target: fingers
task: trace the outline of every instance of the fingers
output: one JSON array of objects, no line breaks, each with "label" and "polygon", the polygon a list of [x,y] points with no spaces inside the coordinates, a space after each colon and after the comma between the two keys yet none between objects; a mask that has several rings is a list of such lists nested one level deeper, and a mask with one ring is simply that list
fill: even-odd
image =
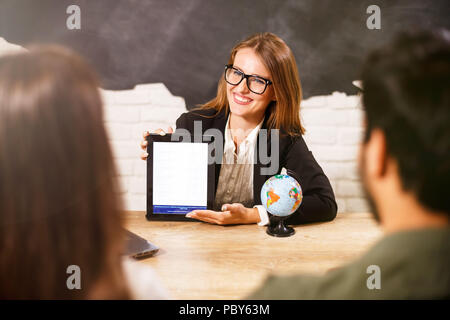
[{"label": "fingers", "polygon": [[163,129],[159,128],[155,130],[154,133],[159,134],[162,136],[164,136],[166,134]]},{"label": "fingers", "polygon": [[149,134],[151,134],[147,131],[144,131],[143,134],[143,139],[140,144],[142,150],[144,150],[143,154],[142,152],[140,157],[142,160],[146,160],[148,156],[148,153],[146,151],[148,143],[146,139]]},{"label": "fingers", "polygon": [[186,215],[186,217],[187,217],[207,222],[217,224],[223,224],[225,223],[224,216],[224,212],[220,212],[209,210],[194,210]]},{"label": "fingers", "polygon": [[148,153],[147,152],[143,152],[143,154],[142,152],[140,158],[143,160],[147,160],[148,156]]},{"label": "fingers", "polygon": [[234,203],[230,204],[224,204],[221,209],[223,211],[230,211],[232,213],[241,211],[244,207],[245,208],[241,203]]},{"label": "fingers", "polygon": [[[142,150],[146,151],[147,145],[148,143],[146,139],[149,135],[150,133],[148,131],[144,131],[143,134],[143,139],[140,143],[140,145]],[[141,157],[142,159],[142,156]]]},{"label": "fingers", "polygon": [[218,219],[218,217],[223,213],[219,212],[210,210],[195,210],[185,215],[188,217],[193,217],[200,218],[204,217],[212,219]]},{"label": "fingers", "polygon": [[215,224],[217,224],[216,220],[200,215],[195,214],[194,212],[191,212],[187,214],[186,217],[194,219],[201,221],[210,223]]},{"label": "fingers", "polygon": [[[143,134],[143,139],[140,144],[142,150],[143,149],[145,152],[148,144],[147,138],[150,134],[149,131],[144,131]],[[159,128],[153,132],[159,134],[163,136],[166,134],[163,129]],[[169,127],[169,133],[173,133],[173,131],[171,127]]]},{"label": "fingers", "polygon": [[191,218],[210,223],[221,225],[237,224],[248,223],[254,223],[248,219],[246,215],[246,210],[249,210],[240,203],[233,203],[231,204],[224,204],[221,209],[221,212],[209,210],[194,210],[186,214],[186,217]]},{"label": "fingers", "polygon": [[205,222],[213,224],[219,224],[216,220],[204,217],[200,217],[190,216],[190,218]]},{"label": "fingers", "polygon": [[[143,151],[146,151],[142,153],[141,154],[140,158],[145,161],[148,157],[147,149],[148,143],[147,138],[150,134],[149,131],[144,131],[143,134],[143,139],[140,143],[140,146]],[[155,130],[154,133],[159,134],[162,136],[163,136],[166,134],[163,129],[159,128]],[[168,133],[173,133],[173,131],[172,127],[168,127]]]},{"label": "fingers", "polygon": [[141,149],[145,151],[147,147],[148,143],[148,141],[144,140],[143,141],[142,140],[140,144],[141,148]]}]

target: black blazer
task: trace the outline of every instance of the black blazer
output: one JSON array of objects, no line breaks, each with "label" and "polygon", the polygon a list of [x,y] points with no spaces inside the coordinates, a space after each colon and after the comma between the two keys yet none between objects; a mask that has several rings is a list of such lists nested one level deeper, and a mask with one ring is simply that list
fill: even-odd
[{"label": "black blazer", "polygon": [[[286,168],[288,174],[292,176],[300,183],[303,194],[303,200],[300,206],[287,220],[287,224],[297,224],[332,220],[336,217],[337,206],[332,188],[329,181],[309,150],[301,136],[294,138],[280,133],[279,150],[280,158],[277,173],[280,173],[282,168]],[[228,116],[228,112],[222,111],[216,115],[217,111],[214,109],[208,109],[204,110],[197,110],[184,113],[177,119],[176,123],[177,129],[183,128],[194,134],[194,121],[202,121],[202,134],[207,130],[211,128],[219,129],[225,138],[225,128]],[[254,205],[261,204],[260,192],[263,185],[270,176],[262,175],[260,169],[263,166],[258,159],[254,165],[253,192]],[[215,177],[215,184],[216,192],[220,173],[221,164],[216,164]],[[267,130],[267,114],[261,128]],[[255,148],[259,146],[260,133]],[[267,147],[270,149],[270,142]],[[258,154],[256,149],[254,153]]]}]

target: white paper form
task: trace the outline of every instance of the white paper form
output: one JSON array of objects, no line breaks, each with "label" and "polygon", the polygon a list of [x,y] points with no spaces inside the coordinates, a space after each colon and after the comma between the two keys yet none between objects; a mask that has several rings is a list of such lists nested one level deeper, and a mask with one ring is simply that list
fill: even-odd
[{"label": "white paper form", "polygon": [[202,208],[206,209],[207,205],[208,161],[208,143],[182,143],[160,142],[153,142],[153,161],[153,200],[154,212],[163,213],[179,213],[193,211],[191,210]]}]

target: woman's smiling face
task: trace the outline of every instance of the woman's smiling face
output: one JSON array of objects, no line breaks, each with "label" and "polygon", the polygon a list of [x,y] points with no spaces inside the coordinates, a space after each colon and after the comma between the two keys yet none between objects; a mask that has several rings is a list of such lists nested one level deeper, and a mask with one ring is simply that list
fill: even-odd
[{"label": "woman's smiling face", "polygon": [[[255,94],[249,90],[246,79],[244,79],[237,85],[232,85],[227,82],[227,100],[228,98],[231,113],[236,116],[255,121],[260,121],[262,118],[268,105],[274,98],[274,94],[273,85],[268,85],[264,93],[262,94]],[[272,81],[270,71],[266,68],[261,59],[252,48],[244,48],[239,50],[236,54],[233,65],[235,68],[248,75],[255,75]]]}]

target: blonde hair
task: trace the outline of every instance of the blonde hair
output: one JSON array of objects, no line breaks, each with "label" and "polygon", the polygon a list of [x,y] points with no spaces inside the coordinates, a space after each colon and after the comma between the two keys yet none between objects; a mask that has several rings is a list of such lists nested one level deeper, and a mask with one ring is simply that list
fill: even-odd
[{"label": "blonde hair", "polygon": [[[300,116],[300,105],[302,97],[302,90],[296,62],[293,53],[283,40],[274,34],[266,32],[253,35],[236,45],[231,52],[228,64],[233,64],[236,55],[239,50],[245,48],[250,48],[255,51],[271,74],[276,101],[272,101],[267,108],[269,114],[267,122],[269,129],[279,129],[291,136],[295,136],[304,134],[305,130],[301,123]],[[197,109],[216,109],[218,113],[223,110],[228,111],[229,106],[226,89],[226,83],[222,73],[222,77],[219,82],[216,97],[204,104],[199,106]]]}]

